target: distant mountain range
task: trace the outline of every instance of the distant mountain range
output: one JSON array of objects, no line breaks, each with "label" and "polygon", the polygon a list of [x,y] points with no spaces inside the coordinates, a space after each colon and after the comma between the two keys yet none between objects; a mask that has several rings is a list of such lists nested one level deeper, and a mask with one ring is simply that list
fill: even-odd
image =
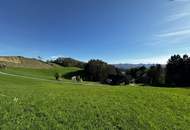
[{"label": "distant mountain range", "polygon": [[[57,64],[51,63],[47,62],[49,63],[36,59],[32,58],[28,58],[20,56],[0,56],[0,64],[3,63],[4,63],[8,66],[13,67],[18,67],[35,68],[50,68],[54,66],[58,66]],[[156,65],[154,64],[131,64],[125,63],[127,64],[111,64],[117,68],[124,69],[128,69],[140,67],[145,66],[147,68],[151,67],[152,65]],[[66,60],[66,64],[68,60],[68,63],[72,62],[72,63],[74,62],[75,64],[75,62],[83,64],[86,62],[82,62],[71,58],[65,58]],[[165,65],[163,65],[161,66],[165,67]]]},{"label": "distant mountain range", "polygon": [[127,64],[112,64],[117,68],[124,69],[128,69],[140,67],[145,66],[147,68],[151,67],[152,65],[156,65],[154,64],[129,64],[125,63]]}]

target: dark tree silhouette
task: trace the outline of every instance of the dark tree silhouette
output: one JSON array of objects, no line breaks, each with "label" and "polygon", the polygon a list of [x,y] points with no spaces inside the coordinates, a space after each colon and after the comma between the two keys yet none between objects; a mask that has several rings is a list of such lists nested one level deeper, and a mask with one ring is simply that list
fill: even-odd
[{"label": "dark tree silhouette", "polygon": [[58,57],[60,58],[58,58],[55,60],[54,60],[50,62],[55,63],[62,66],[67,67],[75,67],[84,68],[85,64],[86,63],[70,58]]},{"label": "dark tree silhouette", "polygon": [[188,55],[184,55],[182,58],[180,55],[175,55],[171,57],[168,61],[166,68],[166,83],[169,85],[182,86],[186,86],[190,85],[190,75],[189,77],[190,71],[190,57],[189,59]]},{"label": "dark tree silhouette", "polygon": [[86,77],[88,78],[85,78],[91,81],[98,81],[103,82],[107,79],[109,75],[116,75],[117,72],[116,71],[115,67],[112,66],[100,60],[91,60],[86,64],[85,69]]},{"label": "dark tree silhouette", "polygon": [[55,77],[56,80],[60,80],[61,76],[59,73],[55,73],[54,77]]}]

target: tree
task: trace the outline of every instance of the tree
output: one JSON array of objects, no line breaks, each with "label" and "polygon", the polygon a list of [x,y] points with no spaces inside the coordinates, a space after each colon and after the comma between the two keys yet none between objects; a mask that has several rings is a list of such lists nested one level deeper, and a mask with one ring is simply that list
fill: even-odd
[{"label": "tree", "polygon": [[161,65],[157,64],[159,65],[154,65],[149,68],[144,67],[144,66],[136,68],[133,68],[126,71],[126,76],[131,78],[128,79],[132,80],[132,78],[135,82],[136,83],[141,83],[146,84],[157,85],[164,84],[165,82],[165,74],[164,70]]},{"label": "tree", "polygon": [[125,84],[125,85],[129,84],[130,80],[127,78],[130,78],[125,75],[121,75],[117,74],[118,75],[109,75],[108,79],[111,79],[111,82],[108,84],[114,85],[118,85]]},{"label": "tree", "polygon": [[189,59],[188,55],[184,55],[182,58],[180,55],[173,55],[175,56],[171,56],[171,57],[168,61],[167,65],[166,66],[166,83],[169,85],[182,86],[186,86],[190,85],[190,75],[189,77],[190,71],[190,57]]},{"label": "tree", "polygon": [[158,64],[154,66],[151,66],[147,73],[149,81],[149,84],[154,85],[158,85],[166,83],[165,82],[164,71],[161,65],[159,64]]},{"label": "tree", "polygon": [[98,81],[103,82],[107,79],[109,75],[113,75],[117,74],[116,70],[114,66],[109,65],[106,63],[100,60],[91,60],[86,64],[85,69],[86,79],[92,81]]},{"label": "tree", "polygon": [[56,80],[60,80],[61,76],[59,73],[55,73],[54,77],[55,77]]},{"label": "tree", "polygon": [[126,73],[127,76],[130,77],[131,81],[133,79],[135,79],[135,82],[138,83],[147,83],[147,73],[146,75],[147,71],[146,67],[142,66],[143,67],[134,68],[127,70]]},{"label": "tree", "polygon": [[44,59],[40,56],[38,56],[37,59],[41,61]]}]

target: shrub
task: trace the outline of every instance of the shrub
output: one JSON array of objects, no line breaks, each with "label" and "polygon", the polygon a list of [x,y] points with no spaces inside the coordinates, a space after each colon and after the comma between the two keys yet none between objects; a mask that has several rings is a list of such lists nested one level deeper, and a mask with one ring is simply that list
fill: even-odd
[{"label": "shrub", "polygon": [[56,80],[60,80],[61,76],[61,74],[57,73],[56,72],[54,76]]}]

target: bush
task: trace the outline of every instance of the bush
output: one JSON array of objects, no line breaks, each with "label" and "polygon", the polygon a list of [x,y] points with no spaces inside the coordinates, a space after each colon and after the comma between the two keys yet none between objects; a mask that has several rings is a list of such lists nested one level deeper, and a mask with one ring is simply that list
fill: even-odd
[{"label": "bush", "polygon": [[56,80],[60,80],[61,78],[61,74],[57,73],[56,72],[54,76]]}]

